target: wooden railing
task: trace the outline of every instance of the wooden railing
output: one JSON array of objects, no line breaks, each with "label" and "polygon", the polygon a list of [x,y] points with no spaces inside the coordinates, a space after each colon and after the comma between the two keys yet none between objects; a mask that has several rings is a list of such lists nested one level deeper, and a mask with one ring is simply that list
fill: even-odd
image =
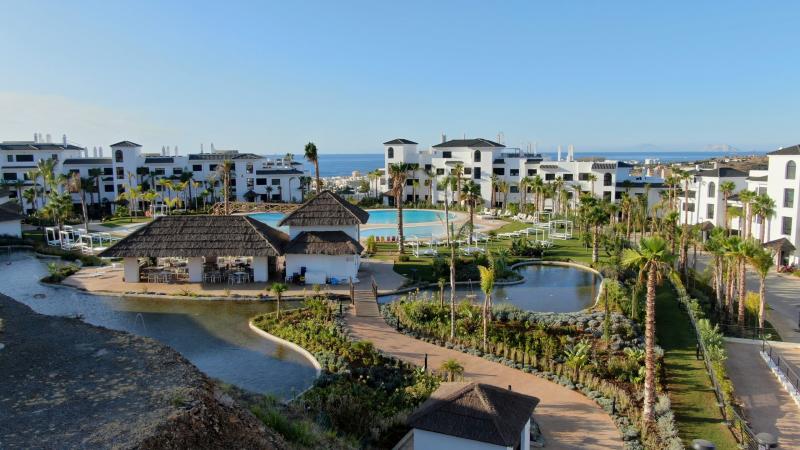
[{"label": "wooden railing", "polygon": [[[236,201],[228,203],[228,214],[243,213],[270,212],[276,212],[287,213],[295,210],[301,204],[289,203],[271,203],[249,202],[241,202]],[[225,202],[218,202],[213,205],[210,211],[210,214],[215,215],[225,215]]]}]

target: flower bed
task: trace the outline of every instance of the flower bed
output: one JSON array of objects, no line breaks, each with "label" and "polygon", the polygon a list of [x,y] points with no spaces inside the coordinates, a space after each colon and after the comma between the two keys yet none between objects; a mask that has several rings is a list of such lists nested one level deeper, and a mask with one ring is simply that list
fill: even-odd
[{"label": "flower bed", "polygon": [[329,303],[320,299],[307,300],[305,308],[283,313],[280,319],[273,313],[261,315],[253,319],[253,324],[269,333],[297,344],[312,353],[322,367],[323,373],[312,388],[295,400],[313,415],[321,425],[339,434],[357,441],[363,446],[390,447],[400,439],[407,429],[404,423],[406,415],[429,396],[439,383],[439,378],[425,373],[396,359],[383,356],[369,341],[353,341],[348,335],[340,318]]},{"label": "flower bed", "polygon": [[610,414],[623,436],[626,449],[642,448],[675,449],[683,448],[677,432],[667,396],[661,395],[656,409],[657,422],[656,431],[645,436],[640,432],[644,354],[638,326],[623,315],[612,313],[607,321],[604,313],[546,313],[522,311],[510,305],[498,305],[488,331],[488,347],[486,353],[482,349],[481,308],[466,301],[457,305],[456,320],[456,338],[450,338],[450,305],[440,306],[438,302],[422,299],[397,301],[383,306],[382,313],[388,324],[415,338],[490,360],[542,377],[571,389],[577,390],[593,400]]}]

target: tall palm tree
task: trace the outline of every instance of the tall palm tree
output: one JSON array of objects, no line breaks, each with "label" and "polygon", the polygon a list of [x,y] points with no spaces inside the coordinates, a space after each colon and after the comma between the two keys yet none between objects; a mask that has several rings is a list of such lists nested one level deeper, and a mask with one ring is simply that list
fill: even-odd
[{"label": "tall palm tree", "polygon": [[481,289],[484,294],[484,299],[482,315],[483,333],[482,341],[483,351],[487,352],[488,323],[491,312],[491,300],[495,279],[494,269],[483,266],[478,266],[480,274],[480,285]]},{"label": "tall palm tree", "polygon": [[394,197],[397,210],[397,217],[398,237],[399,245],[398,250],[400,254],[403,254],[405,249],[404,244],[403,215],[403,196],[406,182],[411,165],[407,163],[397,163],[390,165],[389,170],[392,183],[392,187],[391,191]]},{"label": "tall palm tree", "polygon": [[746,299],[747,294],[746,285],[746,268],[747,262],[751,260],[758,253],[761,248],[760,244],[751,239],[746,239],[741,241],[736,250],[736,257],[738,260],[738,271],[739,289],[738,287],[739,299],[737,322],[740,327],[744,327],[745,323]]},{"label": "tall palm tree", "polygon": [[496,174],[492,174],[490,178],[491,196],[490,200],[491,204],[490,208],[496,208],[496,195],[498,187],[499,182],[499,178]]},{"label": "tall palm tree", "polygon": [[524,207],[527,202],[527,194],[528,188],[531,184],[533,179],[529,176],[525,176],[519,180],[518,186],[520,194],[520,212],[526,212]]},{"label": "tall palm tree", "polygon": [[470,179],[461,187],[461,198],[467,203],[469,214],[469,233],[468,240],[469,244],[471,246],[474,232],[474,210],[477,203],[481,197],[480,186]]},{"label": "tall palm tree", "polygon": [[29,187],[22,192],[22,196],[27,202],[31,204],[35,213],[37,209],[36,200],[37,196],[37,192],[35,187]]},{"label": "tall palm tree", "polygon": [[33,191],[35,195],[33,196],[33,200],[28,200],[32,205],[35,210],[37,207],[36,203],[38,196],[38,179],[40,176],[40,172],[36,167],[27,171],[26,173],[28,180],[30,180],[34,189]]},{"label": "tall palm tree", "polygon": [[315,169],[316,189],[317,194],[321,193],[322,187],[322,183],[320,179],[319,168],[319,164],[318,151],[316,146],[312,141],[306,144],[304,151],[304,155],[307,161],[313,164]]},{"label": "tall palm tree", "polygon": [[455,178],[456,186],[454,193],[454,197],[458,194],[458,200],[459,205],[462,200],[461,193],[462,177],[464,173],[464,166],[462,162],[457,162],[451,170],[451,176]]},{"label": "tall palm tree", "polygon": [[687,171],[677,171],[677,177],[679,182],[683,182],[683,188],[684,198],[682,216],[683,214],[683,220],[681,236],[680,255],[679,261],[684,281],[687,281],[688,271],[688,228],[689,210],[688,206],[689,192],[689,182],[693,180],[694,176]]},{"label": "tall palm tree", "polygon": [[728,205],[728,200],[730,196],[735,190],[736,187],[734,182],[730,181],[724,181],[719,184],[719,191],[723,198],[722,215],[723,224],[729,233],[727,213]]},{"label": "tall palm tree", "polygon": [[451,176],[445,176],[440,185],[444,187],[444,200],[445,224],[447,244],[450,249],[450,264],[449,271],[451,292],[450,290],[450,337],[455,339],[455,323],[456,319],[455,312],[455,299],[456,277],[455,265],[456,261],[455,240],[453,234],[453,228],[450,222],[449,213],[449,205],[448,192],[456,182]]},{"label": "tall palm tree", "polygon": [[88,184],[88,179],[81,178],[79,172],[73,172],[68,183],[68,192],[78,194],[80,199],[85,229],[87,233],[89,232],[87,207],[86,202],[86,194],[85,183]]},{"label": "tall palm tree", "polygon": [[769,251],[760,246],[748,256],[748,261],[759,277],[760,284],[759,291],[759,311],[758,324],[759,329],[763,331],[765,319],[766,297],[766,278],[774,263],[774,255]]},{"label": "tall palm tree", "polygon": [[52,159],[40,159],[37,164],[37,169],[41,177],[42,177],[45,190],[45,194],[46,193],[53,189],[53,184],[55,181],[55,177],[54,170],[56,165],[56,161]]},{"label": "tall palm tree", "polygon": [[602,202],[595,197],[587,197],[585,201],[583,221],[586,223],[587,227],[591,227],[592,231],[592,262],[596,264],[599,260],[599,251],[600,229],[606,222],[609,216]]},{"label": "tall palm tree", "polygon": [[20,213],[23,214],[25,213],[24,209],[22,192],[25,186],[24,180],[15,180],[9,183],[15,190],[17,197],[16,197],[19,204]]},{"label": "tall palm tree", "polygon": [[766,231],[768,221],[772,219],[776,214],[776,203],[772,198],[765,194],[760,194],[755,199],[753,203],[753,214],[760,220],[759,235],[759,242],[764,243],[765,241],[765,229]]},{"label": "tall palm tree", "polygon": [[595,173],[590,173],[587,177],[587,179],[590,183],[590,195],[594,196],[595,194],[594,188],[595,186],[595,182],[597,181],[597,177]]},{"label": "tall palm tree", "polygon": [[713,282],[712,284],[715,291],[717,310],[722,312],[724,308],[724,297],[725,289],[723,284],[723,280],[725,271],[724,265],[725,259],[725,242],[727,231],[721,228],[716,228],[711,231],[704,244],[704,250],[710,254],[712,258]]},{"label": "tall palm tree", "polygon": [[504,180],[500,180],[498,184],[498,189],[503,195],[502,205],[502,209],[504,212],[507,208],[507,195],[510,189],[510,186],[508,182]]},{"label": "tall palm tree", "polygon": [[743,238],[749,238],[751,235],[751,230],[752,210],[751,205],[756,196],[755,192],[745,189],[739,192],[739,198],[743,206],[743,219],[740,219],[740,236]]},{"label": "tall palm tree", "polygon": [[640,282],[646,279],[647,287],[646,300],[645,335],[645,374],[643,419],[647,425],[652,425],[655,419],[654,407],[656,399],[656,367],[655,344],[656,313],[655,309],[656,287],[663,279],[665,273],[671,270],[674,257],[670,251],[666,242],[660,237],[644,238],[640,241],[638,249],[624,249],[621,262],[624,267],[634,268],[638,269]]},{"label": "tall palm tree", "polygon": [[229,159],[225,159],[218,165],[217,170],[220,176],[222,187],[222,191],[224,207],[224,215],[229,215],[230,211],[229,207],[230,199],[231,172],[234,166],[233,162]]}]

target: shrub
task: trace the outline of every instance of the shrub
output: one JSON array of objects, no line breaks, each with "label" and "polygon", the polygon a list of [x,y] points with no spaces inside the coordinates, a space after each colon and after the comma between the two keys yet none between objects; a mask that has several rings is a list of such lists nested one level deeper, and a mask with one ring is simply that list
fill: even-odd
[{"label": "shrub", "polygon": [[42,279],[42,281],[50,283],[57,283],[77,272],[80,268],[78,266],[71,264],[59,264],[50,262],[47,266],[48,270],[48,276]]},{"label": "shrub", "polygon": [[375,236],[368,236],[366,242],[366,249],[367,253],[371,254],[375,254],[377,251],[377,245]]}]

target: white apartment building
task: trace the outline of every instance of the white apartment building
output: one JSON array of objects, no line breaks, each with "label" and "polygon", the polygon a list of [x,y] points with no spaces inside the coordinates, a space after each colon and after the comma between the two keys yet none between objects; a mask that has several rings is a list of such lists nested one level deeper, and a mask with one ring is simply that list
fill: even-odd
[{"label": "white apartment building", "polygon": [[[657,177],[637,176],[630,174],[634,166],[621,161],[599,160],[575,160],[571,146],[563,159],[560,150],[556,161],[547,161],[539,154],[517,148],[510,148],[500,143],[482,138],[448,140],[443,135],[442,142],[424,150],[418,150],[416,142],[400,138],[384,142],[385,165],[384,170],[385,175],[381,182],[382,190],[388,190],[390,183],[390,165],[397,163],[417,164],[417,168],[407,179],[403,197],[408,201],[428,201],[441,204],[444,200],[444,191],[438,188],[431,191],[425,184],[430,178],[437,179],[452,173],[454,167],[460,163],[463,167],[462,179],[472,180],[480,186],[485,206],[490,206],[492,195],[492,175],[509,184],[507,203],[519,203],[523,195],[519,191],[519,183],[522,178],[540,176],[546,184],[559,178],[563,180],[565,188],[578,185],[583,193],[593,191],[596,196],[613,201],[620,198],[622,192],[628,192],[632,195],[643,195],[648,191],[650,204],[658,201],[658,192],[663,180]],[[496,193],[494,206],[501,206],[504,199],[502,194]],[[532,195],[526,195],[527,202],[532,202]],[[393,203],[394,199],[388,196],[388,202]],[[415,180],[420,188],[413,188]],[[592,174],[596,181],[590,181]]]},{"label": "white apartment building", "polygon": [[[186,173],[192,172],[192,179],[203,184],[202,189],[211,189],[210,180],[214,178],[218,180],[214,189],[218,199],[221,191],[221,181],[217,175],[217,168],[224,160],[230,160],[234,166],[231,172],[231,196],[240,201],[277,202],[299,202],[303,199],[302,177],[308,176],[302,170],[302,163],[282,159],[271,159],[251,153],[240,153],[235,150],[215,150],[185,155],[178,155],[177,147],[172,151],[165,147],[159,152],[145,152],[141,145],[128,141],[121,141],[111,145],[110,156],[105,156],[102,148],[94,148],[91,156],[88,149],[67,142],[65,135],[61,143],[41,142],[38,133],[32,141],[10,141],[0,142],[0,152],[3,156],[0,168],[3,180],[7,185],[22,180],[26,188],[33,185],[26,172],[35,169],[39,160],[52,159],[56,161],[55,172],[67,175],[76,172],[82,177],[91,179],[99,185],[99,201],[108,212],[118,196],[127,189],[142,185],[158,192],[163,189],[156,182],[163,178],[178,180]],[[23,199],[25,210],[30,210],[33,206]],[[15,198],[17,193],[11,188],[10,197]],[[80,202],[76,194],[73,201]]]}]

